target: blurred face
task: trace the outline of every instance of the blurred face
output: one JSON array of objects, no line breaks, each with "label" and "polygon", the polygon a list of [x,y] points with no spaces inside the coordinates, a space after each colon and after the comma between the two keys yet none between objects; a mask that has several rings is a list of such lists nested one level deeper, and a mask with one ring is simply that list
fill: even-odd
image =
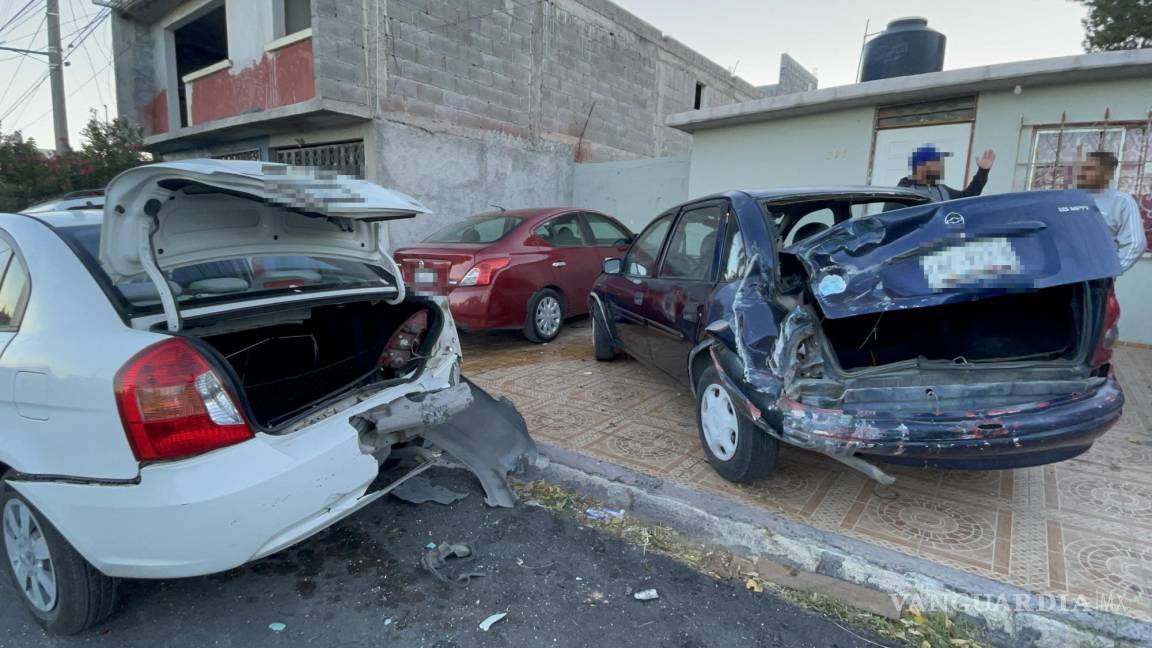
[{"label": "blurred face", "polygon": [[1101,164],[1099,160],[1090,157],[1076,165],[1076,188],[1095,190],[1103,189],[1108,187],[1112,178],[1113,170]]},{"label": "blurred face", "polygon": [[943,178],[944,170],[942,160],[932,160],[920,164],[917,168],[915,178],[917,181],[925,184],[934,184],[938,182]]}]

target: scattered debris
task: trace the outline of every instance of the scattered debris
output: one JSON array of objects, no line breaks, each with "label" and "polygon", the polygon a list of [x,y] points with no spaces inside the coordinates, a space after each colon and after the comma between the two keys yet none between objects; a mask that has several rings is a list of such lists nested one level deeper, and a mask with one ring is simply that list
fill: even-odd
[{"label": "scattered debris", "polygon": [[467,584],[474,578],[487,576],[485,573],[476,571],[460,573],[450,577],[441,571],[451,562],[457,564],[470,561],[475,558],[475,553],[469,544],[450,544],[445,542],[437,546],[431,543],[432,547],[421,556],[421,564],[424,569],[443,582],[450,584]]},{"label": "scattered debris", "polygon": [[534,570],[537,569],[545,569],[553,566],[557,563],[555,561],[551,561],[547,563],[540,565],[534,566],[530,566],[525,564],[523,558],[517,558],[516,561],[517,565],[526,569]]},{"label": "scattered debris", "polygon": [[647,589],[645,590],[639,591],[632,595],[635,600],[645,601],[654,600],[660,598],[656,589]]},{"label": "scattered debris", "polygon": [[449,505],[466,497],[468,493],[460,493],[432,483],[429,479],[421,476],[413,477],[402,483],[391,491],[392,495],[402,500],[415,504],[422,504],[428,502],[434,502],[444,505]]},{"label": "scattered debris", "polygon": [[268,627],[271,631],[279,633],[286,629],[286,624],[279,622],[270,623]]},{"label": "scattered debris", "polygon": [[494,614],[488,617],[479,624],[479,629],[486,632],[496,623],[507,616],[507,612],[502,612],[500,613]]},{"label": "scattered debris", "polygon": [[435,549],[437,545],[433,542],[430,542],[425,545],[426,549],[430,550]]},{"label": "scattered debris", "polygon": [[624,516],[624,509],[616,509],[599,507],[587,508],[585,514],[588,518],[597,520],[618,519],[622,519]]},{"label": "scattered debris", "polygon": [[385,619],[383,623],[385,627],[386,626],[390,626],[393,622],[393,619],[389,617]]},{"label": "scattered debris", "polygon": [[751,590],[757,593],[764,593],[764,587],[757,578],[753,577],[749,577],[745,582],[746,589]]}]

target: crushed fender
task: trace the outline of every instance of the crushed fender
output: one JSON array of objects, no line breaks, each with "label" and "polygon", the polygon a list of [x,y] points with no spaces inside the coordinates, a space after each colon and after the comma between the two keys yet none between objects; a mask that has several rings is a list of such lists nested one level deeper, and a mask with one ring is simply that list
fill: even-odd
[{"label": "crushed fender", "polygon": [[476,475],[485,491],[487,505],[498,507],[513,507],[518,499],[507,478],[509,473],[535,462],[538,456],[536,445],[529,435],[525,421],[513,404],[505,398],[497,400],[465,378],[464,383],[470,388],[472,404],[460,414],[444,422],[421,431],[420,435],[428,442],[443,450],[464,465]]}]

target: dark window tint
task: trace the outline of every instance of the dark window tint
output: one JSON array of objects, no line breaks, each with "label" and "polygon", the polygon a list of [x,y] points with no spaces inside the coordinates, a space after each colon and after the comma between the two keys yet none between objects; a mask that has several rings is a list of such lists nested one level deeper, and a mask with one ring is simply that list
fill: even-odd
[{"label": "dark window tint", "polygon": [[599,245],[614,245],[621,241],[627,241],[629,233],[619,225],[607,218],[603,216],[595,214],[586,214],[585,216],[594,240],[594,244]]},{"label": "dark window tint", "polygon": [[284,10],[285,34],[292,34],[311,27],[311,0],[284,0]]},{"label": "dark window tint", "polygon": [[465,219],[447,226],[426,238],[424,242],[437,243],[492,243],[502,238],[515,229],[523,222],[523,218],[508,216],[478,216]]},{"label": "dark window tint", "polygon": [[537,227],[534,233],[553,246],[562,247],[570,247],[586,245],[577,214],[569,214],[554,218]]},{"label": "dark window tint", "polygon": [[673,216],[670,214],[661,218],[649,226],[639,237],[630,250],[625,260],[624,266],[626,274],[639,277],[655,276],[656,264],[661,246],[670,228]]},{"label": "dark window tint", "polygon": [[710,271],[716,247],[719,229],[723,214],[721,207],[714,205],[685,212],[677,224],[666,253],[661,275],[667,277],[700,280],[710,279]]},{"label": "dark window tint", "polygon": [[726,251],[723,263],[721,267],[721,281],[734,281],[743,278],[747,268],[748,259],[743,239],[734,217],[730,217],[726,235]]},{"label": "dark window tint", "polygon": [[23,264],[12,252],[6,244],[0,243],[4,248],[2,255],[6,266],[0,286],[0,328],[15,328],[19,326],[24,304],[27,298],[28,276]]},{"label": "dark window tint", "polygon": [[[170,288],[181,305],[227,301],[237,298],[262,297],[282,292],[294,293],[337,289],[370,288],[392,285],[383,271],[364,263],[323,257],[266,255],[225,259],[178,267],[166,272]],[[117,282],[114,287],[135,312],[151,312],[159,309],[160,299],[159,293],[150,279],[143,276]],[[78,226],[58,229],[59,234],[80,248],[81,257],[88,256],[93,267],[99,267],[96,261],[99,252],[100,226]]]}]

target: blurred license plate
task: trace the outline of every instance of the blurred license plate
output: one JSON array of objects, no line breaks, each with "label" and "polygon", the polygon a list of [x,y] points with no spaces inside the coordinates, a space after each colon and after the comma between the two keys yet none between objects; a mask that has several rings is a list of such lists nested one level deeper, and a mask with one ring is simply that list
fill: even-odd
[{"label": "blurred license plate", "polygon": [[414,274],[414,282],[418,284],[434,284],[437,280],[437,276],[435,270],[416,270]]},{"label": "blurred license plate", "polygon": [[920,262],[930,287],[936,290],[944,289],[1010,274],[1018,274],[1021,269],[1021,262],[1008,238],[999,237],[968,242],[947,248],[923,257]]}]

